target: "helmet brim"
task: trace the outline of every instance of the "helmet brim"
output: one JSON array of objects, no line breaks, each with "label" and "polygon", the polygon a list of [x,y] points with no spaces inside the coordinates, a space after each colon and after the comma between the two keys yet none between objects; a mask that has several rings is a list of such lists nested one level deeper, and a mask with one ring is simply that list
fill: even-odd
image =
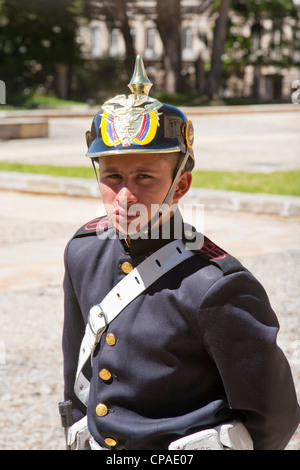
[{"label": "helmet brim", "polygon": [[161,153],[185,152],[186,149],[179,143],[177,139],[170,139],[166,140],[162,143],[155,145],[148,146],[150,147],[133,144],[126,148],[121,145],[112,147],[109,150],[100,137],[94,140],[86,154],[87,157],[92,158],[98,158],[104,156],[109,156],[125,154],[127,155],[134,154],[142,154],[146,153],[148,154],[152,153],[156,154]]}]

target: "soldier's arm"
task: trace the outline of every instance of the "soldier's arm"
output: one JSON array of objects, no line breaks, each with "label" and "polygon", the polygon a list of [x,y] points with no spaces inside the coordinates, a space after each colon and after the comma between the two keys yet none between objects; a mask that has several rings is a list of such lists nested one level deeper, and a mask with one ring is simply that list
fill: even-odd
[{"label": "soldier's arm", "polygon": [[299,424],[300,414],[294,385],[290,368],[285,356],[276,343],[279,326],[276,316],[271,307],[267,296],[262,286],[249,272],[245,271],[224,276],[220,279],[209,289],[204,298],[198,316],[199,327],[207,349],[216,364],[223,382],[229,405],[233,410],[239,410],[245,425],[254,442],[254,449],[273,450],[285,448]]},{"label": "soldier's arm", "polygon": [[65,273],[63,286],[64,288],[64,319],[62,345],[63,349],[64,395],[64,400],[72,400],[73,416],[74,421],[77,421],[83,417],[86,413],[86,409],[85,407],[76,396],[74,392],[74,385],[80,346],[81,342],[84,335],[85,327],[81,311],[73,285],[68,266],[68,245],[65,251]]}]

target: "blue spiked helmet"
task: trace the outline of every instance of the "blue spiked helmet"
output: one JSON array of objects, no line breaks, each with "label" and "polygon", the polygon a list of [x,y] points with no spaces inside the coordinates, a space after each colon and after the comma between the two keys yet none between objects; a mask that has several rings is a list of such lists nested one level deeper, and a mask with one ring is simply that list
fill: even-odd
[{"label": "blue spiked helmet", "polygon": [[189,170],[194,167],[194,156],[192,147],[194,138],[193,126],[181,110],[173,106],[164,104],[149,96],[149,92],[152,85],[146,74],[142,58],[137,55],[133,76],[128,86],[132,92],[129,96],[119,95],[105,102],[93,119],[91,130],[86,132],[86,140],[88,148],[87,156],[93,159],[106,155],[112,155],[143,153],[161,153],[182,152],[189,161]]},{"label": "blue spiked helmet", "polygon": [[175,189],[183,170],[191,171],[194,166],[194,154],[192,149],[194,138],[193,125],[179,109],[173,106],[164,104],[149,96],[149,92],[152,85],[146,74],[142,59],[139,55],[136,60],[133,76],[128,86],[132,92],[129,96],[119,95],[105,102],[100,110],[95,116],[92,123],[91,130],[86,132],[86,138],[88,149],[87,156],[91,158],[95,173],[98,180],[95,162],[99,157],[111,155],[112,159],[115,155],[132,154],[157,154],[178,153],[178,165],[171,185],[160,207],[146,226],[139,230],[138,234],[147,234],[159,219],[166,207]]}]

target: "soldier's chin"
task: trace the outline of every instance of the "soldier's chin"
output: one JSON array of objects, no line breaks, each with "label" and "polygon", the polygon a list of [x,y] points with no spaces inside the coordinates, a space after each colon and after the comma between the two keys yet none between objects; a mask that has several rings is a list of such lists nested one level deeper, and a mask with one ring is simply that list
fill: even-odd
[{"label": "soldier's chin", "polygon": [[149,235],[149,231],[148,224],[149,222],[146,218],[146,220],[142,222],[140,218],[139,219],[133,220],[129,223],[124,224],[120,223],[116,223],[115,227],[116,229],[122,237],[124,237],[132,239],[143,238],[147,238]]},{"label": "soldier's chin", "polygon": [[140,224],[133,224],[130,222],[125,222],[121,223],[120,221],[116,221],[116,223],[114,225],[116,229],[122,236],[122,237],[131,238],[136,237],[140,229]]}]

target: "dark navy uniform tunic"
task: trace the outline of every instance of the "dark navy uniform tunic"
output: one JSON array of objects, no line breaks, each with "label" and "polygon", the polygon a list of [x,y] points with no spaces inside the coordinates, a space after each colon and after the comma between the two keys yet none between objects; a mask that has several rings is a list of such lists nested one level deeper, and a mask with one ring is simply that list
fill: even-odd
[{"label": "dark navy uniform tunic", "polygon": [[[134,450],[166,450],[171,441],[203,429],[236,419],[242,420],[252,436],[255,449],[284,449],[297,427],[300,415],[290,368],[284,355],[275,343],[279,325],[263,287],[238,261],[205,238],[204,244],[196,254],[166,274],[135,299],[108,326],[95,353],[92,371],[85,371],[91,380],[90,398],[87,410],[74,394],[73,388],[78,359],[78,354],[90,308],[101,301],[106,295],[133,267],[170,240],[159,239],[147,240],[131,240],[130,249],[116,236],[98,236],[109,223],[106,217],[93,221],[80,229],[68,244],[65,253],[65,316],[63,337],[65,398],[73,401],[73,414],[76,421],[87,413],[90,432],[96,441],[106,448]],[[105,235],[114,232],[109,229]]]}]

